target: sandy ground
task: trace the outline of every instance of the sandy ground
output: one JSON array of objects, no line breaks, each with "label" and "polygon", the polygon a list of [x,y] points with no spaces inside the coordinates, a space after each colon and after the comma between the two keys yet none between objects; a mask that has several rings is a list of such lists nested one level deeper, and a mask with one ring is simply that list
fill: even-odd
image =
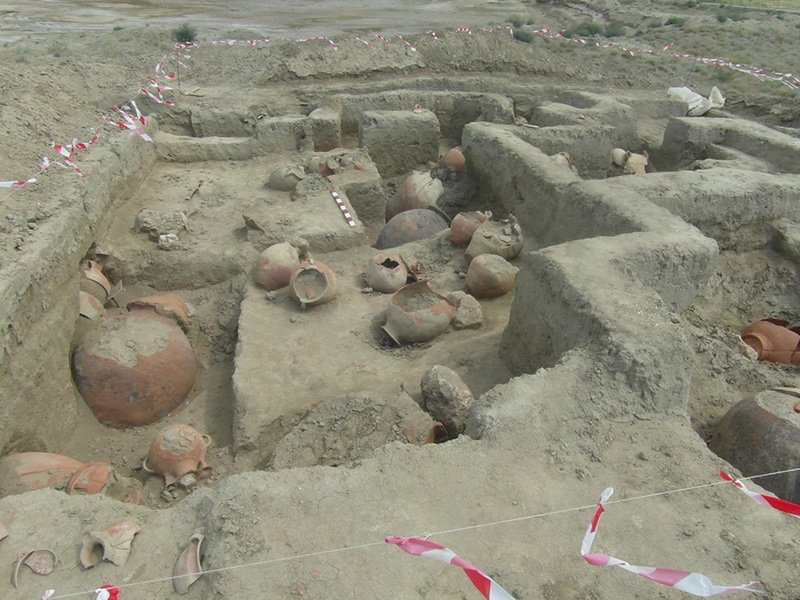
[{"label": "sandy ground", "polygon": [[[263,186],[273,166],[306,157],[284,152],[264,159],[181,165],[160,163],[93,249],[113,279],[126,282],[118,303],[159,290],[177,290],[193,308],[191,336],[201,373],[186,407],[156,426],[119,431],[100,425],[73,389],[79,426],[59,446],[33,447],[26,439],[3,450],[51,450],[85,461],[104,460],[144,484],[144,507],[124,505],[104,497],[73,498],[50,489],[1,500],[0,517],[12,534],[0,544],[8,566],[24,547],[57,547],[62,563],[47,579],[23,569],[18,591],[3,583],[6,598],[31,598],[54,586],[58,597],[109,583],[125,586],[121,599],[174,597],[170,571],[191,533],[204,532],[204,568],[221,570],[191,587],[190,598],[237,598],[266,594],[279,597],[471,598],[478,595],[458,570],[413,559],[382,545],[383,536],[430,534],[485,569],[517,598],[667,598],[682,595],[628,574],[586,570],[576,549],[601,488],[614,484],[628,498],[710,483],[714,468],[727,466],[709,454],[704,443],[725,411],[741,398],[770,386],[799,384],[795,370],[745,360],[733,341],[742,325],[767,314],[797,319],[797,265],[767,250],[722,253],[710,286],[680,318],[698,357],[686,413],[612,419],[594,403],[598,384],[616,408],[637,402],[615,380],[592,371],[591,356],[570,355],[558,371],[514,378],[496,354],[514,295],[486,302],[483,329],[450,331],[430,347],[393,348],[376,328],[387,299],[362,290],[364,266],[380,224],[366,223],[364,242],[344,251],[311,252],[336,269],[342,291],[336,303],[301,312],[283,291],[269,297],[251,283],[249,269],[269,239],[292,231],[291,200]],[[680,61],[597,52],[586,57],[566,42],[540,40],[529,47],[511,40],[497,43],[453,33],[458,26],[482,27],[525,13],[539,26],[557,29],[587,18],[608,19],[619,12],[630,21],[669,16],[674,9],[657,3],[542,6],[504,1],[383,3],[315,2],[275,5],[259,2],[162,2],[155,3],[33,2],[0,4],[2,55],[0,138],[10,150],[0,155],[0,180],[39,176],[39,186],[1,192],[2,267],[13,263],[42,225],[58,214],[61,171],[37,172],[51,141],[87,140],[111,106],[127,101],[169,48],[169,29],[189,20],[202,36],[175,97],[178,118],[151,104],[165,130],[177,131],[181,111],[225,106],[225,95],[258,85],[273,94],[270,109],[278,113],[333,91],[400,88],[424,76],[500,79],[523,86],[532,77],[561,87],[585,81],[586,89],[650,91],[689,81],[703,91],[722,82],[713,72]],[[613,507],[606,551],[635,563],[701,570],[719,584],[761,579],[773,598],[795,598],[797,529],[794,523],[758,511],[733,491],[713,489]],[[258,447],[236,448],[233,422],[234,366],[244,311],[266,321],[265,343],[277,373],[264,381],[294,392],[278,428],[260,437]],[[447,444],[421,444],[428,416],[418,408],[420,377],[432,363],[453,367],[483,406],[484,422]],[[171,423],[186,423],[212,436],[210,477],[163,495],[163,481],[139,469],[155,432]],[[324,65],[317,83],[278,70],[296,54],[292,43],[257,61],[249,48],[209,48],[210,40],[316,37],[340,37],[340,52],[365,52],[357,73]],[[739,73],[728,94],[731,112],[785,128],[798,127],[797,95]],[[188,242],[199,257],[188,272],[166,252],[148,263],[153,241],[131,229],[139,209],[152,206],[191,213]],[[75,558],[86,533],[124,516],[144,524],[126,568],[107,563],[83,572]],[[384,59],[398,68],[371,74],[366,66],[377,56],[343,36],[401,33],[417,46],[428,64],[419,69],[417,56]],[[774,24],[772,70],[799,66],[791,50],[799,17],[744,20],[737,35],[755,38]],[[435,242],[415,250],[441,291],[462,290],[463,257],[448,245]],[[675,38],[684,52],[696,52],[709,33],[699,27],[691,32],[663,31],[625,41],[651,50]],[[325,388],[310,372],[340,365],[342,357],[305,349],[345,347],[341,331],[348,331],[348,372]],[[333,51],[324,40],[304,47],[306,65]],[[756,64],[770,48],[751,56],[733,44],[720,54]],[[444,50],[433,45],[430,29],[451,32]],[[259,233],[243,225],[242,214],[256,218],[268,231]],[[368,404],[387,406],[374,420],[362,415]],[[569,514],[536,520],[530,517],[576,507]],[[361,416],[341,426],[342,409]],[[99,145],[119,131],[106,125]],[[319,428],[339,436],[313,436]],[[340,406],[329,400],[350,393]],[[703,28],[717,20],[704,14]]]}]

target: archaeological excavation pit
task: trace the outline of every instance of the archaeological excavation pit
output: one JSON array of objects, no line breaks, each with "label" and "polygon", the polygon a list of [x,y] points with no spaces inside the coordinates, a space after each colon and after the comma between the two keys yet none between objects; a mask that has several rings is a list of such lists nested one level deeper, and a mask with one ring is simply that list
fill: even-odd
[{"label": "archaeological excavation pit", "polygon": [[[52,275],[49,286],[19,288],[8,340],[23,347],[9,367],[10,380],[29,390],[38,384],[61,419],[43,424],[9,416],[3,429],[5,452],[50,451],[86,461],[108,461],[120,475],[143,482],[142,504],[168,512],[188,503],[210,522],[225,523],[242,482],[263,472],[290,503],[304,497],[292,477],[348,491],[363,486],[378,501],[389,495],[407,501],[382,470],[384,462],[408,462],[425,490],[430,477],[443,477],[443,489],[461,482],[467,464],[489,474],[500,462],[521,468],[525,456],[547,479],[596,484],[591,473],[624,438],[638,462],[625,483],[643,486],[637,465],[686,447],[702,459],[687,468],[697,475],[722,462],[704,446],[727,409],[738,400],[770,387],[799,385],[793,369],[754,361],[741,351],[737,336],[748,323],[766,315],[796,321],[800,179],[798,138],[718,111],[703,117],[686,117],[684,104],[642,93],[564,92],[553,87],[497,81],[490,87],[467,80],[419,77],[393,83],[328,85],[323,94],[311,83],[284,84],[271,90],[209,88],[185,95],[175,108],[151,105],[148,131],[155,143],[122,135],[91,167],[79,215],[64,214],[62,225],[77,237],[61,251],[42,246],[39,276]],[[166,292],[177,293],[189,306],[187,334],[197,359],[197,378],[182,407],[152,425],[119,429],[99,424],[75,387],[71,355],[82,336],[99,324],[76,314],[79,266],[86,258],[98,263],[116,290],[106,306],[109,315],[123,313],[129,301]],[[465,292],[466,248],[451,243],[449,227],[405,245],[377,248],[388,204],[413,172],[426,173],[443,188],[430,211],[447,223],[463,211],[491,212],[490,220],[518,224],[525,246],[508,261],[518,270],[514,289],[497,297],[476,299]],[[364,276],[372,256],[395,251],[410,268],[408,284],[420,279],[456,306],[472,307],[470,318],[458,313],[444,333],[422,343],[397,344],[383,328],[392,295],[369,289]],[[269,291],[253,281],[260,254],[270,246],[301,238],[312,258],[335,274],[335,296],[304,307],[288,286]],[[186,424],[210,439],[201,476],[166,489],[164,479],[141,468],[151,443],[160,430]],[[475,399],[462,435],[449,440],[422,406],[421,379],[437,364],[457,372]],[[615,147],[648,153],[655,168],[640,176],[615,173],[610,158]],[[229,544],[228,535],[243,537],[260,557],[259,524],[244,536],[239,525],[208,534],[208,546]],[[539,484],[484,474],[500,494],[535,496]],[[23,374],[12,365],[37,357],[44,346],[51,348],[50,373]],[[298,287],[308,300],[323,296],[330,284],[313,276]],[[444,163],[443,156],[457,146],[465,156],[465,169]],[[559,427],[570,427],[571,444],[559,440]],[[416,512],[410,507],[402,518],[412,527]],[[59,280],[70,294],[53,292]],[[557,160],[566,151],[572,167]],[[25,341],[36,331],[36,348]],[[480,521],[478,508],[466,518]]]}]

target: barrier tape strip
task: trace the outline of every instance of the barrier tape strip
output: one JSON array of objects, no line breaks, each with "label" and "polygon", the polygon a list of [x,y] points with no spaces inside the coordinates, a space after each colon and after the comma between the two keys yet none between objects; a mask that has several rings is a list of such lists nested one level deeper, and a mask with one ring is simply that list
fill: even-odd
[{"label": "barrier tape strip", "polygon": [[329,191],[332,196],[336,202],[350,227],[355,227],[356,223],[349,210],[339,195],[335,190],[331,189]]},{"label": "barrier tape strip", "polygon": [[423,556],[437,560],[460,567],[473,584],[487,600],[514,600],[513,596],[483,572],[445,547],[430,541],[417,538],[407,538],[392,536],[385,538],[386,543],[396,544],[400,548],[410,554],[417,556]]},{"label": "barrier tape strip", "polygon": [[[120,589],[110,584],[106,584],[93,591],[96,595],[94,600],[118,600],[120,592]],[[55,593],[55,589],[49,589],[42,595],[40,600],[48,600]]]},{"label": "barrier tape strip", "polygon": [[0,181],[0,188],[17,188],[27,184],[34,183],[37,181],[36,178],[31,178],[25,181]]},{"label": "barrier tape strip", "polygon": [[718,471],[721,478],[731,482],[744,493],[760,504],[765,505],[798,518],[800,518],[800,505],[784,500],[780,498],[759,493],[748,490],[742,482],[723,471]]},{"label": "barrier tape strip", "polygon": [[654,581],[700,597],[708,597],[736,590],[742,590],[760,594],[765,593],[760,590],[750,589],[755,585],[759,585],[759,581],[753,581],[737,586],[721,586],[715,585],[704,575],[694,572],[665,568],[636,566],[603,553],[592,553],[591,549],[595,538],[600,517],[605,509],[603,503],[608,501],[613,493],[613,488],[609,487],[602,493],[581,545],[581,554],[588,564],[599,566],[616,566]]},{"label": "barrier tape strip", "polygon": [[[139,135],[146,143],[153,143],[153,139],[135,123],[138,121],[141,125],[146,125],[146,118],[142,115],[134,101],[131,101],[122,107],[116,106],[114,108],[124,121],[117,121],[104,117],[104,119],[107,123],[118,126],[122,128],[128,129],[133,133]],[[125,110],[131,110],[131,105],[136,114],[135,118]]]}]

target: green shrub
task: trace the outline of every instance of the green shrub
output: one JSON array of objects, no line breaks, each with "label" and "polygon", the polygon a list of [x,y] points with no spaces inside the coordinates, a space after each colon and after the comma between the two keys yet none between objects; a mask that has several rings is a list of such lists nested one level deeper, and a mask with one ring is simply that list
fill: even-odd
[{"label": "green shrub", "polygon": [[187,22],[172,30],[172,37],[177,43],[186,44],[194,42],[197,36],[197,30]]},{"label": "green shrub", "polygon": [[732,79],[735,73],[734,69],[726,68],[719,67],[715,69],[715,77],[721,82],[726,82]]},{"label": "green shrub", "polygon": [[520,28],[524,24],[524,20],[522,17],[518,16],[514,16],[510,18],[509,17],[509,22],[512,26],[516,28]]},{"label": "green shrub", "polygon": [[536,0],[537,3],[542,4],[546,4],[550,2],[552,0]]},{"label": "green shrub", "polygon": [[619,37],[624,36],[626,31],[625,26],[621,23],[617,21],[611,21],[605,28],[603,34],[606,37]]},{"label": "green shrub", "polygon": [[534,34],[528,31],[521,29],[515,28],[512,33],[513,37],[517,40],[527,43],[531,43],[534,38]]},{"label": "green shrub", "polygon": [[573,28],[567,29],[564,33],[565,37],[570,38],[578,38],[593,37],[599,35],[603,30],[602,26],[598,24],[589,22],[585,22]]},{"label": "green shrub", "polygon": [[680,17],[671,17],[664,23],[669,26],[673,25],[679,28],[684,26],[686,20],[684,18]]},{"label": "green shrub", "polygon": [[652,20],[648,25],[649,27],[654,29],[662,26],[662,22],[659,20]]}]

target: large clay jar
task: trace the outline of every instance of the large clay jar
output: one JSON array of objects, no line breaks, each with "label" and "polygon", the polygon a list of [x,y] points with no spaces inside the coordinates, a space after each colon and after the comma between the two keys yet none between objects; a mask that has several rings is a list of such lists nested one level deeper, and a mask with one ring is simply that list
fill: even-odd
[{"label": "large clay jar", "polygon": [[446,220],[434,210],[421,208],[404,211],[392,218],[382,229],[375,244],[376,249],[387,249],[396,247],[406,243],[426,239],[448,228]]},{"label": "large clay jar", "polygon": [[176,424],[163,429],[156,437],[151,444],[148,455],[143,464],[143,470],[160,475],[164,478],[167,486],[173,485],[188,474],[193,473],[197,477],[204,477],[212,468],[206,461],[206,451],[211,442],[210,436],[201,434],[191,427],[181,424]]},{"label": "large clay jar", "polygon": [[394,195],[387,204],[385,211],[385,218],[386,222],[390,221],[393,217],[407,210],[422,208],[427,208],[434,205],[443,192],[443,185],[441,181],[432,177],[428,172],[414,172],[405,179]]},{"label": "large clay jar", "polygon": [[310,260],[302,263],[296,267],[291,276],[289,286],[291,295],[300,303],[302,308],[324,304],[333,300],[336,294],[336,286],[334,274],[326,264],[315,260]]},{"label": "large clay jar", "polygon": [[372,257],[367,266],[366,279],[367,285],[376,291],[384,293],[394,293],[406,284],[409,274],[408,267],[400,255],[395,253],[389,253],[383,252]]},{"label": "large clay jar", "polygon": [[381,328],[398,344],[417,343],[430,341],[445,331],[448,327],[456,311],[456,305],[450,300],[432,290],[427,282],[417,282],[403,287],[394,294],[387,310],[387,323]]},{"label": "large clay jar", "polygon": [[281,242],[266,248],[260,255],[254,271],[254,279],[257,284],[271,291],[286,287],[289,283],[292,274],[300,263],[300,256],[297,248],[287,242]]},{"label": "large clay jar", "polygon": [[481,224],[475,231],[465,252],[465,257],[468,263],[477,256],[484,254],[496,254],[507,260],[512,260],[519,255],[524,245],[524,241],[521,229],[516,218],[512,216],[510,218],[499,221],[487,221]]},{"label": "large clay jar", "polygon": [[500,297],[513,288],[519,268],[513,265],[500,256],[492,254],[484,254],[475,258],[470,262],[465,279],[465,285],[470,294],[479,298]]},{"label": "large clay jar", "polygon": [[453,219],[450,225],[450,241],[459,246],[466,246],[471,240],[474,233],[479,226],[491,217],[491,212],[472,211],[458,213]]},{"label": "large clay jar", "polygon": [[[797,390],[786,391],[774,390],[765,390],[736,404],[728,411],[715,429],[709,442],[709,448],[716,454],[740,470],[744,476],[776,472],[795,468],[800,462],[800,415],[793,408],[798,403]],[[787,501],[800,503],[800,486],[795,473],[787,473],[757,479],[757,483]]]},{"label": "large clay jar", "polygon": [[772,318],[765,318],[751,324],[742,332],[741,337],[744,342],[755,350],[759,360],[787,364],[800,364],[800,351],[798,347],[800,343],[800,334],[797,327],[787,328],[788,322],[780,319]]},{"label": "large clay jar", "polygon": [[73,357],[75,379],[78,389],[98,420],[109,426],[119,428],[152,424],[166,417],[183,403],[193,386],[196,375],[195,357],[190,344],[184,333],[176,323],[151,311],[135,311],[109,318],[85,334],[76,347]]}]

